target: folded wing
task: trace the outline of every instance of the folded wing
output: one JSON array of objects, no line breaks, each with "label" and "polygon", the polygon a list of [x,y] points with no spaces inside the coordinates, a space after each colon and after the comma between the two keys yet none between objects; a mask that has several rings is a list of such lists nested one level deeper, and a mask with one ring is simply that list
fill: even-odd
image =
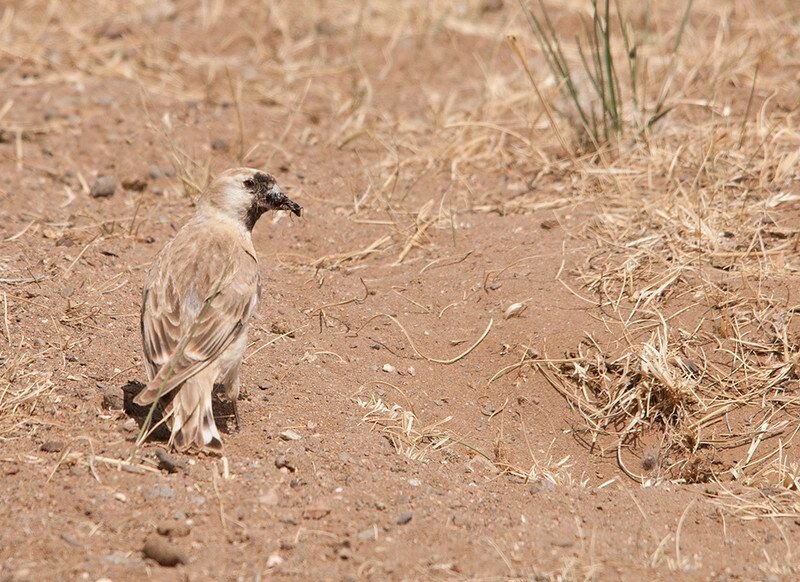
[{"label": "folded wing", "polygon": [[258,270],[247,263],[255,260],[241,248],[222,237],[215,238],[212,233],[206,233],[206,240],[198,244],[197,238],[183,237],[179,233],[154,266],[145,285],[141,316],[141,327],[146,365],[149,377],[149,385],[135,398],[136,404],[145,405],[167,394],[212,363],[242,332],[258,301]]}]

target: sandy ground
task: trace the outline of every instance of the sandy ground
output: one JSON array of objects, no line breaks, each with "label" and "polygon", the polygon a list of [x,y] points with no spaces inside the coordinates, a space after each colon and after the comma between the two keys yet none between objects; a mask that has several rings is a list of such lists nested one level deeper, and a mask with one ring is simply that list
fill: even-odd
[{"label": "sandy ground", "polygon": [[[792,439],[797,429],[796,248],[800,192],[796,186],[799,19],[793,2],[695,2],[668,102],[674,109],[646,142],[627,144],[617,158],[565,151],[504,36],[514,33],[523,41],[565,135],[569,124],[516,2],[285,3],[143,1],[105,5],[19,1],[0,10],[0,289],[3,316],[0,344],[0,580],[255,580],[574,580],[777,580],[797,577],[800,517]],[[241,428],[234,431],[229,404],[217,402],[225,457],[171,453],[158,438],[134,447],[139,428],[122,388],[144,379],[138,321],[142,278],[156,253],[194,212],[193,199],[213,173],[242,164],[267,169],[304,209],[304,217],[264,216],[253,233],[263,280],[262,299],[242,373]],[[657,39],[651,61],[654,78],[669,64],[656,50],[673,38],[681,16],[665,2],[654,2],[649,17],[631,8]],[[600,386],[619,386],[646,385],[645,407],[602,424]],[[613,363],[635,344],[663,346],[666,373],[643,366],[630,378]],[[565,32],[589,3],[548,2]],[[108,197],[90,194],[99,176],[111,176],[117,187]]]}]

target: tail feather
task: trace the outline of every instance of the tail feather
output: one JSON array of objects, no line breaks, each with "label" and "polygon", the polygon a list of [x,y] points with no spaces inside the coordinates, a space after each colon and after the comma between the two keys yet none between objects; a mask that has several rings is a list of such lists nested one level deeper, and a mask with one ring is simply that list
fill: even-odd
[{"label": "tail feather", "polygon": [[183,384],[188,382],[187,380],[195,376],[201,375],[203,371],[208,370],[209,361],[189,361],[186,357],[173,364],[171,361],[160,368],[157,374],[150,380],[145,388],[133,400],[138,405],[145,406],[152,403],[158,397],[164,397]]},{"label": "tail feather", "polygon": [[192,448],[218,451],[222,449],[222,441],[214,420],[212,403],[213,378],[207,374],[201,373],[186,381],[176,392],[173,399],[166,405],[165,411],[170,417],[172,423],[170,442],[177,449],[182,451]]}]

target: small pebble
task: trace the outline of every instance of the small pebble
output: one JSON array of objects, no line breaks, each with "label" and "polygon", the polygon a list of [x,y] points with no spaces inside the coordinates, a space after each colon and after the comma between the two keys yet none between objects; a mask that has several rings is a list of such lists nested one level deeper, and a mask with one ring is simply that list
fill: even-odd
[{"label": "small pebble", "polygon": [[184,522],[174,520],[162,521],[157,526],[157,531],[160,535],[171,538],[188,536],[190,532],[190,527]]},{"label": "small pebble", "polygon": [[40,450],[44,452],[56,453],[62,451],[65,445],[62,441],[47,441],[41,445]]},{"label": "small pebble", "polygon": [[177,461],[163,449],[157,448],[155,454],[159,461],[159,469],[165,470],[169,473],[173,473],[177,472],[179,468],[185,468],[183,461]]},{"label": "small pebble", "polygon": [[303,518],[315,520],[319,520],[327,516],[331,511],[329,507],[319,504],[321,505],[317,505],[306,507],[303,511]]},{"label": "small pebble", "polygon": [[90,189],[90,195],[93,197],[107,197],[111,196],[115,193],[117,185],[116,177],[101,175],[96,180]]},{"label": "small pebble", "polygon": [[504,6],[504,0],[483,0],[480,4],[480,12],[483,14],[501,11]]},{"label": "small pebble", "polygon": [[102,402],[101,404],[104,409],[113,410],[122,410],[124,405],[123,393],[120,389],[115,389],[101,382],[97,382],[96,385],[102,395]]},{"label": "small pebble", "polygon": [[275,463],[276,468],[281,469],[285,468],[290,472],[295,472],[297,468],[294,462],[289,458],[285,456],[281,455],[276,458]]},{"label": "small pebble", "polygon": [[122,425],[123,429],[128,432],[135,432],[138,428],[138,424],[134,418],[128,418]]},{"label": "small pebble", "polygon": [[217,151],[221,151],[226,152],[230,149],[227,141],[221,138],[215,138],[211,143],[212,150]]},{"label": "small pebble", "polygon": [[117,551],[104,556],[103,560],[111,564],[124,566],[125,565],[129,565],[133,563],[132,559],[128,557],[128,552]]},{"label": "small pebble", "polygon": [[396,372],[396,368],[392,365],[388,363],[387,363],[383,365],[383,371],[391,374]]},{"label": "small pebble", "polygon": [[137,177],[131,177],[133,178],[123,179],[122,183],[122,187],[126,190],[140,192],[144,191],[147,188],[148,184],[147,180]]},{"label": "small pebble", "polygon": [[357,535],[357,539],[364,541],[371,541],[377,539],[377,530],[374,526],[361,531]]},{"label": "small pebble", "polygon": [[175,499],[175,490],[168,486],[162,486],[156,485],[144,496],[148,499],[162,498],[169,499]]},{"label": "small pebble", "polygon": [[404,525],[408,523],[412,520],[413,515],[411,511],[407,511],[400,514],[395,522],[399,525]]},{"label": "small pebble", "polygon": [[421,485],[421,481],[420,480],[415,478],[412,478],[408,480],[408,484],[412,486],[413,487],[417,487]]},{"label": "small pebble", "polygon": [[268,558],[266,564],[267,569],[271,569],[281,565],[284,561],[282,557],[276,553],[272,553]]},{"label": "small pebble", "polygon": [[291,429],[287,429],[280,434],[281,439],[285,441],[297,441],[302,439],[302,435],[301,435],[296,431]]}]

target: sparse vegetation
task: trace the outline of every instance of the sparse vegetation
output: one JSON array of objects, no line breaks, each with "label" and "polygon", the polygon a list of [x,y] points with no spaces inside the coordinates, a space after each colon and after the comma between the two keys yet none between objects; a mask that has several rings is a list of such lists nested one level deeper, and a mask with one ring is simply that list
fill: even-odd
[{"label": "sparse vegetation", "polygon": [[[129,4],[15,0],[0,9],[0,448],[3,496],[16,518],[0,551],[0,578],[130,578],[154,571],[141,556],[141,543],[156,530],[187,552],[180,576],[208,577],[221,568],[241,579],[303,575],[359,579],[663,577],[685,571],[700,577],[796,575],[800,511],[798,433],[800,154],[797,22],[791,2],[689,0],[680,3],[591,0],[372,0],[356,3],[137,0]],[[156,251],[175,233],[212,174],[240,163],[269,170],[307,211],[300,222],[277,214],[254,231],[264,289],[242,373],[242,431],[225,435],[225,458],[179,457],[151,439],[130,450],[141,429],[125,411],[120,386],[142,377],[138,324],[141,280]],[[98,175],[113,176],[111,194],[96,198],[89,194]],[[163,515],[189,530],[181,539]]]},{"label": "sparse vegetation", "polygon": [[39,399],[51,393],[55,386],[49,374],[31,367],[37,358],[42,357],[43,353],[33,355],[20,350],[9,356],[0,354],[0,439],[11,439],[18,438],[25,431],[19,430],[29,422],[30,418],[35,416]]},{"label": "sparse vegetation", "polygon": [[[672,106],[666,104],[675,78],[676,59],[690,14],[693,0],[687,0],[683,14],[677,26],[667,66],[655,73],[648,58],[646,33],[637,29],[625,14],[620,3],[609,0],[591,0],[591,13],[588,22],[579,10],[576,18],[581,20],[581,31],[575,35],[575,50],[580,64],[567,57],[565,35],[557,30],[547,5],[541,0],[534,2],[520,0],[520,4],[534,33],[540,49],[563,101],[561,109],[566,113],[566,121],[575,131],[582,149],[598,149],[617,144],[622,137],[639,138],[669,113]],[[643,27],[648,28],[649,3],[644,3],[644,20]],[[535,85],[536,93],[541,97],[540,89]],[[523,58],[523,65],[528,68],[527,61]]]}]

